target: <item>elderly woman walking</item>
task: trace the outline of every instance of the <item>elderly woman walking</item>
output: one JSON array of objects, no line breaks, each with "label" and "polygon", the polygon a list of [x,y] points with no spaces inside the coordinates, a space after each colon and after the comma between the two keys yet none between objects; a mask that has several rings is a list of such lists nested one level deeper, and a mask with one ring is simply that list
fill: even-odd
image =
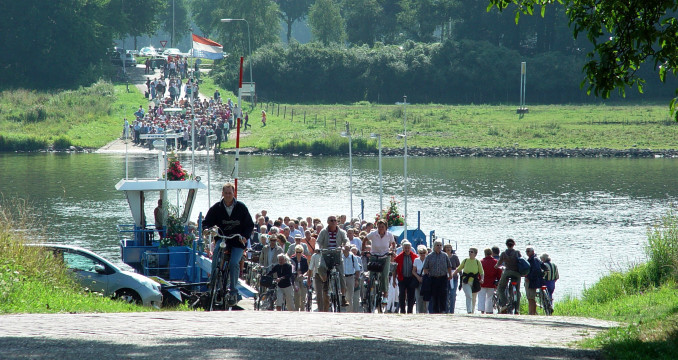
[{"label": "elderly woman walking", "polygon": [[428,301],[424,301],[424,299],[421,291],[423,283],[423,265],[426,257],[428,253],[427,249],[425,245],[418,245],[417,250],[419,257],[414,260],[413,267],[413,274],[419,283],[415,291],[416,305],[416,312],[419,314],[423,314],[427,313]]},{"label": "elderly woman walking", "polygon": [[480,285],[484,280],[484,271],[481,262],[476,257],[478,251],[477,248],[469,248],[469,258],[463,260],[459,267],[454,271],[453,276],[460,272],[463,272],[461,278],[462,288],[466,297],[466,303],[467,313],[473,314],[476,303],[477,293],[480,289]]}]

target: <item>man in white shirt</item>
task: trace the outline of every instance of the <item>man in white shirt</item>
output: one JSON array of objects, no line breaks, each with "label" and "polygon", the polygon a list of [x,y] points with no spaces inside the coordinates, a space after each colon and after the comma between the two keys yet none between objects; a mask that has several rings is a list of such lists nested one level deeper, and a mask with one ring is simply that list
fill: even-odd
[{"label": "man in white shirt", "polygon": [[298,228],[295,221],[294,220],[290,220],[288,223],[288,227],[290,228],[290,235],[294,238],[298,235],[302,237],[303,239],[304,235],[303,232],[300,230]]},{"label": "man in white shirt", "polygon": [[360,275],[360,262],[356,256],[350,252],[351,246],[346,244],[343,248],[343,254],[344,276],[346,287],[345,297],[348,303],[348,307],[347,308],[349,312],[357,312],[356,305],[353,300],[355,287],[357,286]]}]

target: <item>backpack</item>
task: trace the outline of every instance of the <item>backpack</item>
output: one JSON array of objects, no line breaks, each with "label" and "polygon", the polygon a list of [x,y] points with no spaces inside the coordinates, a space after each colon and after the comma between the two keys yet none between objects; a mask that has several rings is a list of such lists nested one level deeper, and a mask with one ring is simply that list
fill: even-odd
[{"label": "backpack", "polygon": [[530,265],[528,261],[524,258],[522,257],[517,258],[518,271],[521,275],[522,276],[526,276],[530,271],[531,266]]}]

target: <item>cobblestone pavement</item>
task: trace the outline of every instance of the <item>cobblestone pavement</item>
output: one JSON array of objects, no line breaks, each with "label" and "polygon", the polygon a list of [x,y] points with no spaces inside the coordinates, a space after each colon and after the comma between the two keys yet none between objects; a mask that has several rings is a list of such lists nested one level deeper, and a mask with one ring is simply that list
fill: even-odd
[{"label": "cobblestone pavement", "polygon": [[313,359],[431,358],[490,359],[578,359],[599,357],[597,352],[574,349],[571,343],[617,324],[610,322],[585,318],[522,316],[354,314],[233,311],[229,312],[172,312],[105,314],[25,314],[0,316],[0,359],[28,359],[43,358],[66,359],[109,359],[186,358],[217,359],[227,358],[248,359],[286,359],[290,358]]}]

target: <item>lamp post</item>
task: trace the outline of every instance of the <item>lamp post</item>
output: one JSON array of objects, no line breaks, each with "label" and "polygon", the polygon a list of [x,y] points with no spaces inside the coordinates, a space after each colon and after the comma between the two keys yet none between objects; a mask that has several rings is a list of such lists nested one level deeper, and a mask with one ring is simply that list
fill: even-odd
[{"label": "lamp post", "polygon": [[399,105],[403,105],[404,115],[404,133],[398,136],[404,139],[404,231],[404,238],[407,239],[407,184],[408,180],[407,173],[407,132],[406,127],[407,115],[406,111],[407,101],[407,96],[403,96],[404,100],[402,103],[398,102],[395,104]]},{"label": "lamp post", "polygon": [[342,138],[343,137],[348,137],[349,143],[349,166],[350,188],[350,220],[352,223],[353,219],[353,210],[352,201],[353,197],[352,186],[352,140],[350,131],[350,127],[348,122],[346,122],[346,131],[341,133]]},{"label": "lamp post", "polygon": [[237,21],[243,21],[247,24],[248,42],[249,54],[250,60],[249,58],[250,78],[250,83],[252,83],[253,82],[252,77],[252,56],[251,49],[250,34],[250,30],[248,21],[244,19],[238,19],[224,18],[226,19],[221,19],[221,22],[226,23]]},{"label": "lamp post", "polygon": [[381,136],[380,134],[372,133],[370,137],[378,140],[378,148],[379,178],[379,192],[380,206],[379,211],[383,210],[383,197],[382,164],[382,155]]}]

